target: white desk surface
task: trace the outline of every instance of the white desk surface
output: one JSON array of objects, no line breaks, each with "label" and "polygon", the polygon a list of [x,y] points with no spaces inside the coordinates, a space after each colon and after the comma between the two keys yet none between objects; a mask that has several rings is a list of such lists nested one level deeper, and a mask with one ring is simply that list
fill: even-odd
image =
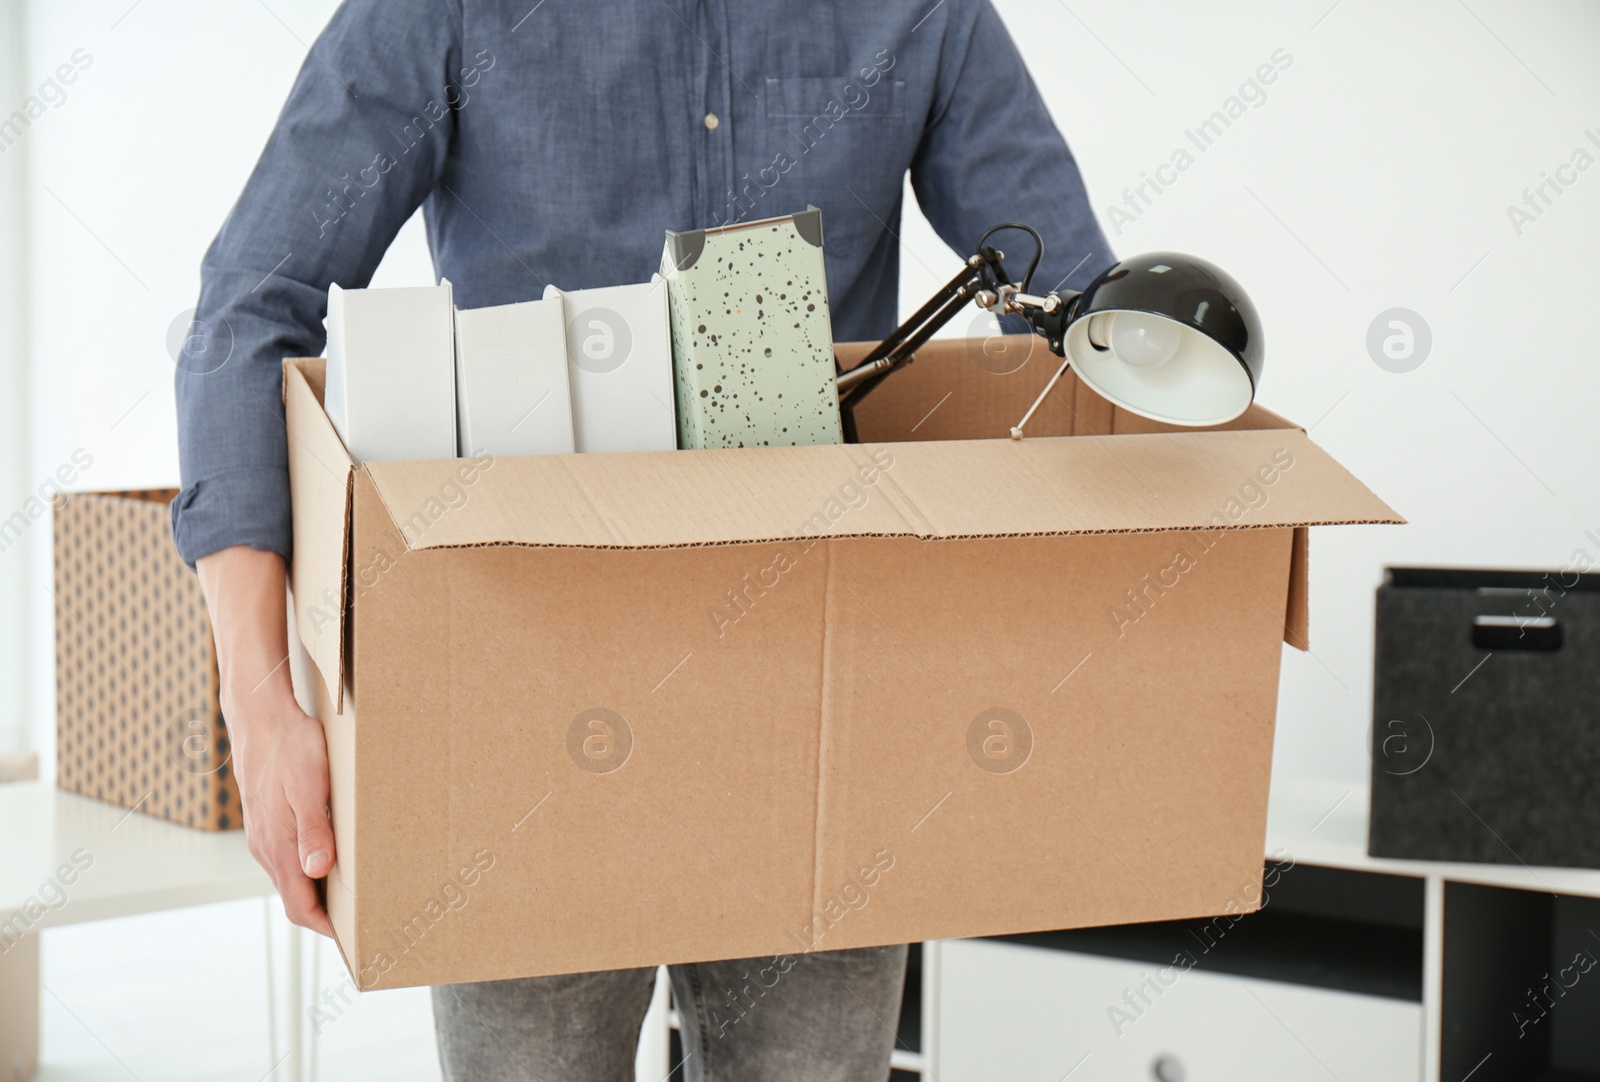
[{"label": "white desk surface", "polygon": [[[269,894],[274,892],[269,878],[249,855],[242,830],[209,833],[58,790],[51,781],[0,784],[0,924],[36,901],[45,907],[33,927],[49,927]],[[61,887],[57,868],[71,862],[73,853],[81,849],[80,863],[89,862],[71,885]]]}]

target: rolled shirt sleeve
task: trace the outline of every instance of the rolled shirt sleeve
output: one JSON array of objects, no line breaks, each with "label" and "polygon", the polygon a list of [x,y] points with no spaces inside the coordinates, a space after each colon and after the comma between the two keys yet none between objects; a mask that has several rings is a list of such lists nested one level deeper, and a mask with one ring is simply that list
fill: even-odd
[{"label": "rolled shirt sleeve", "polygon": [[[1080,289],[1114,261],[1111,248],[1095,218],[1074,156],[1054,123],[1012,39],[989,0],[951,0],[945,24],[938,85],[931,116],[911,168],[912,186],[922,211],[944,241],[961,254],[971,254],[983,232],[1002,221],[1030,224],[1042,233],[1046,247],[1032,286],[1036,294],[1058,289]],[[1031,241],[1017,232],[998,234],[994,242],[1006,251],[1012,274],[1020,276],[1031,256]]]},{"label": "rolled shirt sleeve", "polygon": [[471,58],[461,57],[461,13],[452,0],[347,0],[313,45],[275,127],[237,203],[203,259],[200,297],[178,365],[176,391],[182,487],[170,508],[178,552],[191,567],[199,557],[236,544],[291,556],[290,503],[281,386],[281,359],[321,352],[328,286],[365,287],[398,230],[439,184],[453,134],[455,110],[474,74]]}]

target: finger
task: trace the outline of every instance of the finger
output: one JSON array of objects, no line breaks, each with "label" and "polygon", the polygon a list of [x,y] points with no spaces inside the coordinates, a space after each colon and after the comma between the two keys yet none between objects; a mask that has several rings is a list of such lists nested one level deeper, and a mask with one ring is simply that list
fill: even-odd
[{"label": "finger", "polygon": [[261,841],[262,852],[258,859],[273,881],[284,907],[285,915],[292,923],[331,937],[331,925],[318,895],[315,882],[305,875],[299,863],[293,809],[287,801],[278,802],[276,810],[267,806],[273,827]]},{"label": "finger", "polygon": [[294,820],[300,868],[303,874],[312,879],[324,878],[331,871],[335,858],[334,838],[327,812],[328,792],[326,776],[319,781],[315,779],[288,794]]},{"label": "finger", "polygon": [[293,850],[285,850],[277,864],[277,876],[279,892],[287,918],[295,924],[326,936],[332,936],[331,924],[318,896],[315,882],[303,874],[296,865]]}]

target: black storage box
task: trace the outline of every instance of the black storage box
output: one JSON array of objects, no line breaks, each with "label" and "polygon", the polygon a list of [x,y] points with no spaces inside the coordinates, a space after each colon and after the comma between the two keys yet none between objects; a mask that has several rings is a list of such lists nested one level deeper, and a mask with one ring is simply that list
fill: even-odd
[{"label": "black storage box", "polygon": [[1391,568],[1377,594],[1369,853],[1379,857],[1600,868],[1600,574]]}]

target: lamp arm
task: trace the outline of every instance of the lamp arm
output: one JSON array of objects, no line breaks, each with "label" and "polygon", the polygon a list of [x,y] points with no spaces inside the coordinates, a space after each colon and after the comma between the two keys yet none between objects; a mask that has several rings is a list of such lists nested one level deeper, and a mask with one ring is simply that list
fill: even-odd
[{"label": "lamp arm", "polygon": [[871,382],[875,386],[877,379],[905,363],[933,334],[950,320],[994,276],[1000,254],[990,249],[970,258],[959,273],[876,347],[855,367],[837,376],[837,387],[843,405],[845,392],[850,392],[850,402],[858,401],[867,391],[861,385]]},{"label": "lamp arm", "polygon": [[1065,352],[1066,328],[1073,322],[1080,292],[1052,293],[1043,298],[1022,294],[1014,294],[1006,298],[1006,308],[1024,316],[1033,330],[1046,340],[1052,352],[1063,358],[1062,363],[1017,424],[1010,429],[1009,435],[1014,440],[1022,440],[1025,426],[1068,369],[1071,363]]},{"label": "lamp arm", "polygon": [[1075,318],[1076,303],[1082,293],[1070,291],[1063,293],[1052,293],[1042,298],[1023,294],[1017,294],[1008,298],[1008,310],[1024,315],[1033,331],[1046,340],[1052,352],[1064,357],[1066,330]]},{"label": "lamp arm", "polygon": [[837,376],[836,383],[844,438],[847,443],[858,442],[854,413],[854,407],[895,370],[913,360],[916,352],[970,301],[987,297],[992,302],[998,289],[1010,284],[1003,266],[1004,254],[991,247],[981,245],[978,253],[970,257],[960,272],[852,369]]},{"label": "lamp arm", "polygon": [[[969,258],[957,274],[852,369],[836,373],[836,387],[845,442],[857,442],[854,407],[892,372],[913,360],[916,352],[972,300],[991,313],[1025,315],[1034,331],[1047,338],[1054,352],[1060,353],[1071,306],[1080,294],[1034,296],[1026,292],[1043,253],[1042,240],[1035,229],[1013,222],[992,227],[980,239],[977,252]],[[1003,229],[1019,229],[1034,239],[1035,253],[1020,287],[1011,280],[1004,267],[1004,253],[986,243],[991,235]],[[1012,434],[1020,438],[1020,426]]]}]

